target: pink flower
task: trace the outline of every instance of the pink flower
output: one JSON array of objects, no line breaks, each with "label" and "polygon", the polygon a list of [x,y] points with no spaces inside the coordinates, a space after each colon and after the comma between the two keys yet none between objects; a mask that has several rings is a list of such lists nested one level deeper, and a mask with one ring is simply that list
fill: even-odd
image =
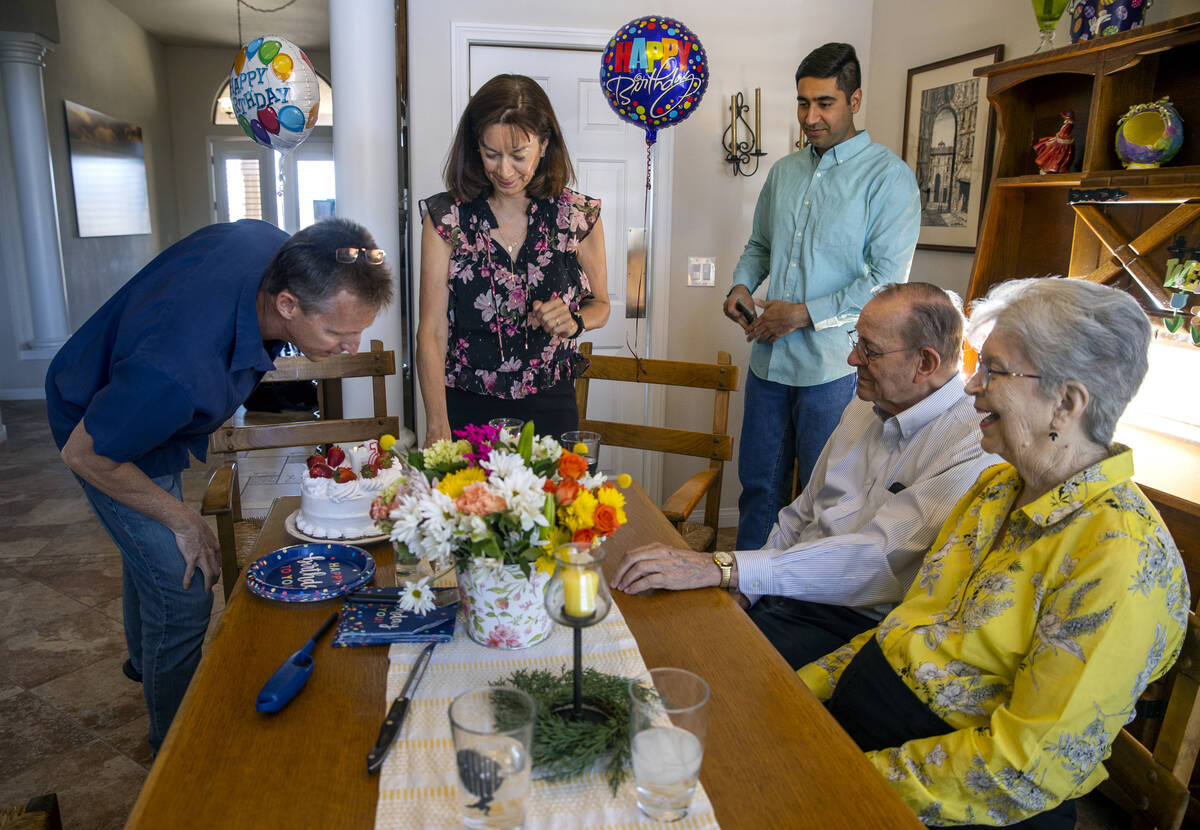
[{"label": "pink flower", "polygon": [[521,645],[520,634],[504,624],[499,624],[492,629],[488,635],[486,644],[490,647],[501,647],[516,648]]},{"label": "pink flower", "polygon": [[505,598],[499,598],[496,602],[497,607],[502,610],[507,610],[509,606],[509,600]]},{"label": "pink flower", "polygon": [[483,482],[474,482],[463,488],[462,495],[455,500],[454,505],[458,511],[478,515],[485,515],[502,512],[507,509],[506,501],[501,497],[493,495]]}]

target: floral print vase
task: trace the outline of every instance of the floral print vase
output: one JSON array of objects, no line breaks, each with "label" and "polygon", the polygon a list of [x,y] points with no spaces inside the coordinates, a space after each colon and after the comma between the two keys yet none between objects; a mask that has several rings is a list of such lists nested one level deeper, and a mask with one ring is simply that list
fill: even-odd
[{"label": "floral print vase", "polygon": [[485,646],[504,649],[522,649],[539,643],[549,635],[554,625],[544,606],[544,589],[550,578],[547,573],[534,569],[527,579],[517,565],[503,565],[488,558],[478,558],[458,566],[457,573],[461,609],[465,615],[466,630],[473,640]]}]

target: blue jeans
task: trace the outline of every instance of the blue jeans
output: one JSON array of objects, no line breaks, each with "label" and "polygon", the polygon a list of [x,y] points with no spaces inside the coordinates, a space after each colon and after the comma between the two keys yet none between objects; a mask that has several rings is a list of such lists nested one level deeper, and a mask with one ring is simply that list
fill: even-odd
[{"label": "blue jeans", "polygon": [[797,387],[762,379],[748,371],[738,467],[741,489],[736,550],[756,550],[764,546],[780,510],[790,502],[794,461],[798,462],[800,482],[806,485],[823,448],[856,390],[856,378],[854,374],[815,386]]},{"label": "blue jeans", "polygon": [[[122,553],[123,615],[126,643],[133,667],[143,675],[143,689],[150,720],[148,740],[154,752],[158,751],[199,662],[213,601],[212,594],[205,592],[203,575],[197,568],[188,591],[181,588],[186,565],[170,529],[81,481],[86,496],[103,526]],[[151,479],[154,484],[181,501],[181,478],[179,473]]]}]

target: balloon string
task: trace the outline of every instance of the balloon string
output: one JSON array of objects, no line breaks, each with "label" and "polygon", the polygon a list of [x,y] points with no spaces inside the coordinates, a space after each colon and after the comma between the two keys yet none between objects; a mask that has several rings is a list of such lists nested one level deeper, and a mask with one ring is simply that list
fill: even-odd
[{"label": "balloon string", "polygon": [[[640,312],[635,318],[634,344],[639,341],[640,320],[645,313],[648,305],[644,292],[644,284],[650,252],[648,244],[643,255],[643,266],[639,274],[637,287],[636,298],[639,302]],[[651,142],[647,140],[646,184],[643,209],[643,225],[649,232],[648,221],[649,205],[651,186]],[[635,360],[636,375],[640,376],[647,373],[642,364],[642,358],[626,336],[626,346]],[[648,243],[651,234],[647,233],[646,238]]]}]

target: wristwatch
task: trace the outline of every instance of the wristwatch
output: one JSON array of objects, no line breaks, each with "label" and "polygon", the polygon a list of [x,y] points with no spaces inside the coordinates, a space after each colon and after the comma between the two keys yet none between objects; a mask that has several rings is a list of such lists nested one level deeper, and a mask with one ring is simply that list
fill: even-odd
[{"label": "wristwatch", "polygon": [[577,325],[575,332],[570,337],[570,339],[576,339],[585,332],[585,325],[581,314],[577,312],[571,312],[570,315]]},{"label": "wristwatch", "polygon": [[723,590],[729,588],[732,575],[732,569],[735,561],[733,556],[728,552],[718,551],[714,553],[713,562],[721,569],[721,580],[719,586]]}]

